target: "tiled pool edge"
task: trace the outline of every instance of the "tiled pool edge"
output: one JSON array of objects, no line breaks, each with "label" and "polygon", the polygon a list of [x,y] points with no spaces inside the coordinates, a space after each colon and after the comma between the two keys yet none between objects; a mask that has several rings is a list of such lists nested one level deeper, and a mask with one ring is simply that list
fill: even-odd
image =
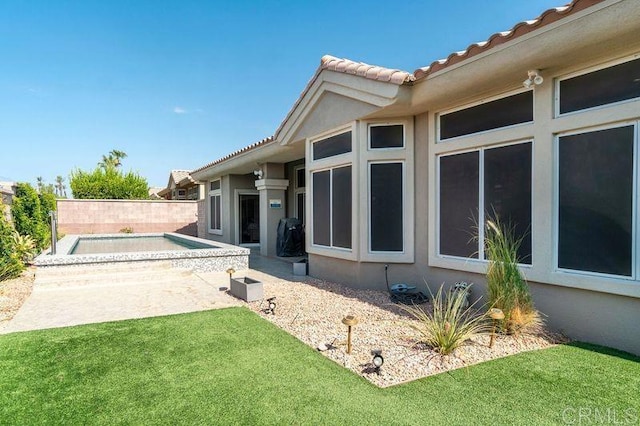
[{"label": "tiled pool edge", "polygon": [[249,269],[249,249],[218,242],[211,241],[174,233],[154,233],[152,234],[111,234],[87,235],[87,237],[114,238],[161,236],[169,236],[173,238],[185,240],[198,245],[210,246],[210,249],[185,250],[173,250],[149,252],[136,252],[72,255],[68,255],[82,235],[67,235],[58,242],[56,255],[51,255],[46,251],[34,259],[34,265],[41,267],[99,264],[125,262],[130,263],[135,262],[170,261],[172,266],[191,269],[196,272],[219,272],[231,267],[237,270]]}]

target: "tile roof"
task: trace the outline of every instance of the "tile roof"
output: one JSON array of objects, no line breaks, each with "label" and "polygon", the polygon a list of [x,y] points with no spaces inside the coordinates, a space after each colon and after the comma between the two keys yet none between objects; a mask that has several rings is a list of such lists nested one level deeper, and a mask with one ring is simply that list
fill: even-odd
[{"label": "tile roof", "polygon": [[346,59],[341,59],[327,54],[321,58],[320,65],[276,131],[274,135],[240,149],[195,170],[191,173],[198,172],[228,160],[240,154],[273,142],[279,134],[319,75],[321,71],[326,70],[358,76],[372,80],[400,85],[410,85],[414,82],[425,78],[430,74],[465,60],[499,45],[531,32],[537,29],[602,2],[606,0],[572,0],[569,4],[547,10],[535,19],[521,22],[517,24],[510,30],[493,34],[488,40],[472,44],[462,51],[452,53],[447,58],[435,61],[429,66],[420,68],[411,73],[402,70],[386,68]]},{"label": "tile roof", "polygon": [[242,153],[246,152],[267,144],[275,140],[273,136],[271,136],[261,140],[250,145],[235,151],[225,156],[205,165],[191,172],[192,174],[203,170],[223,162]]},{"label": "tile roof", "polygon": [[462,51],[452,53],[447,58],[438,60],[428,66],[417,69],[413,74],[416,80],[420,80],[425,78],[430,74],[443,69],[447,67],[461,62],[469,58],[484,52],[494,47],[531,32],[544,26],[562,19],[570,15],[602,2],[606,0],[572,0],[569,4],[547,10],[538,17],[532,20],[520,22],[507,31],[495,33],[485,41],[472,44]]},{"label": "tile roof", "polygon": [[391,69],[354,61],[347,59],[342,59],[329,55],[325,55],[321,59],[320,69],[324,69],[332,71],[355,75],[378,81],[393,83],[399,85],[411,82],[415,79],[412,74],[408,72],[396,69]]}]

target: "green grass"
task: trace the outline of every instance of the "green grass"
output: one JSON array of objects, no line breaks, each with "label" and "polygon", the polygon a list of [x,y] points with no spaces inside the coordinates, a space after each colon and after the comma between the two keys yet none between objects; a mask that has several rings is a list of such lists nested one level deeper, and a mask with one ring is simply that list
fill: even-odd
[{"label": "green grass", "polygon": [[583,344],[566,345],[505,358],[386,389],[380,389],[323,356],[243,307],[173,316],[13,334],[0,336],[0,424],[388,424],[556,424],[566,420],[577,422],[577,410],[584,407],[619,413],[640,412],[640,359],[614,350]]}]

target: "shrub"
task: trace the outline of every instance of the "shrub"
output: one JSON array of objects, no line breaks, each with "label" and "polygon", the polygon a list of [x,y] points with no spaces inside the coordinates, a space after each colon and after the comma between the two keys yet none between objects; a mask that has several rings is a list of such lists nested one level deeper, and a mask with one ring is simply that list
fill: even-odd
[{"label": "shrub", "polygon": [[13,247],[13,253],[12,255],[23,263],[29,263],[32,259],[36,252],[36,244],[32,237],[27,235],[23,236],[15,232],[12,237]]},{"label": "shrub", "polygon": [[123,173],[114,167],[98,168],[91,172],[86,172],[79,169],[71,173],[70,185],[74,198],[79,199],[148,199],[148,184],[146,179],[133,172]]},{"label": "shrub", "polygon": [[433,307],[431,312],[425,310],[418,306],[399,305],[419,322],[408,325],[422,335],[422,341],[443,355],[449,354],[462,345],[468,340],[488,332],[488,327],[485,315],[477,315],[473,309],[477,301],[466,309],[462,306],[466,303],[467,295],[463,291],[453,292],[444,292],[441,285],[436,295],[432,295]]},{"label": "shrub", "polygon": [[9,257],[5,258],[0,258],[0,282],[17,277],[24,269],[24,264],[19,261],[13,257]]},{"label": "shrub", "polygon": [[29,183],[18,183],[11,208],[15,229],[19,234],[31,236],[35,242],[38,249],[42,249],[48,246],[50,238],[50,233],[47,216],[48,212],[43,211],[40,198],[35,189]]},{"label": "shrub", "polygon": [[4,204],[0,200],[0,260],[4,259],[9,257],[13,251],[13,243],[12,236],[13,238],[14,229],[5,216],[5,208]]},{"label": "shrub", "polygon": [[542,321],[539,314],[534,308],[532,299],[528,285],[518,266],[520,260],[517,253],[524,237],[516,237],[515,226],[502,224],[497,217],[493,220],[488,220],[485,233],[485,255],[489,262],[487,272],[487,281],[490,307],[501,309],[505,313],[505,318],[500,325],[501,331],[509,333],[530,330],[540,325]]}]

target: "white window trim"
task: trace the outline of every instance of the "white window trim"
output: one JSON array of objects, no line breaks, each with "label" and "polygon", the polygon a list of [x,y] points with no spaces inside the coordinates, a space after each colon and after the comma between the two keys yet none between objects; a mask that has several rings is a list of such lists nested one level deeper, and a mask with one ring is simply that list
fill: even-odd
[{"label": "white window trim", "polygon": [[[556,134],[554,138],[554,188],[553,211],[553,255],[552,274],[558,282],[565,283],[571,277],[600,280],[605,279],[610,282],[632,282],[640,288],[640,273],[640,257],[638,251],[640,237],[638,233],[639,226],[638,221],[638,186],[638,150],[640,146],[640,120],[624,121],[616,123],[568,131]],[[624,276],[602,273],[561,268],[558,266],[559,258],[559,150],[561,137],[594,132],[604,130],[624,127],[634,125],[634,142],[633,176],[634,186],[632,190],[633,195],[632,210],[632,265],[631,276]]]},{"label": "white window trim", "polygon": [[584,75],[608,68],[624,63],[639,59],[640,57],[640,52],[632,55],[627,56],[610,61],[602,63],[557,77],[554,81],[554,118],[566,117],[586,112],[599,110],[631,102],[638,101],[640,98],[633,98],[594,107],[564,113],[560,113],[560,83],[565,80]]},{"label": "white window trim", "polygon": [[[307,238],[306,249],[308,253],[349,260],[357,260],[358,254],[358,230],[357,226],[358,214],[358,190],[357,179],[359,175],[359,167],[356,161],[359,149],[357,123],[353,122],[346,126],[342,126],[320,134],[312,138],[307,138],[305,146],[306,152],[305,159],[306,177],[307,181],[306,202],[305,208],[308,221],[305,221]],[[351,249],[318,245],[314,244],[313,207],[313,173],[337,168],[346,166],[352,166],[352,195],[351,199],[352,229]],[[350,152],[313,161],[313,143],[348,131],[352,133],[352,148]],[[332,221],[329,228],[332,229]]]},{"label": "white window trim", "polygon": [[440,253],[440,158],[455,155],[473,152],[479,152],[479,175],[478,224],[485,224],[485,211],[479,207],[484,205],[484,152],[487,150],[527,143],[531,143],[532,171],[531,182],[531,218],[530,231],[532,252],[531,257],[531,264],[518,264],[521,269],[532,269],[536,260],[534,256],[534,246],[536,237],[533,228],[535,205],[534,195],[535,191],[535,180],[533,175],[535,168],[535,141],[530,137],[522,140],[498,143],[490,145],[485,145],[458,151],[442,153],[435,156],[435,198],[434,208],[435,212],[434,237],[434,254],[430,256],[429,265],[485,274],[488,262],[484,257],[484,226],[479,226],[478,258],[469,258],[450,255]]},{"label": "white window trim", "polygon": [[[209,188],[211,188],[211,183],[218,181],[220,182],[220,188],[215,190],[209,190],[207,198],[207,218],[208,222],[207,223],[208,233],[216,235],[223,235],[222,228],[222,212],[221,179],[215,179],[209,182]],[[220,229],[216,229],[211,227],[211,221],[213,212],[211,210],[211,197],[216,196],[220,197],[220,219],[219,217],[220,225]]]},{"label": "white window trim", "polygon": [[[494,96],[483,98],[473,102],[438,112],[435,116],[435,126],[436,144],[442,144],[447,143],[465,138],[477,136],[520,127],[530,125],[536,121],[536,96],[534,88],[520,88],[518,89],[501,93]],[[519,94],[524,93],[529,91],[532,92],[533,98],[532,105],[533,119],[530,121],[497,128],[458,136],[445,139],[440,138],[441,132],[440,118],[444,115],[471,108],[480,105]]]}]

